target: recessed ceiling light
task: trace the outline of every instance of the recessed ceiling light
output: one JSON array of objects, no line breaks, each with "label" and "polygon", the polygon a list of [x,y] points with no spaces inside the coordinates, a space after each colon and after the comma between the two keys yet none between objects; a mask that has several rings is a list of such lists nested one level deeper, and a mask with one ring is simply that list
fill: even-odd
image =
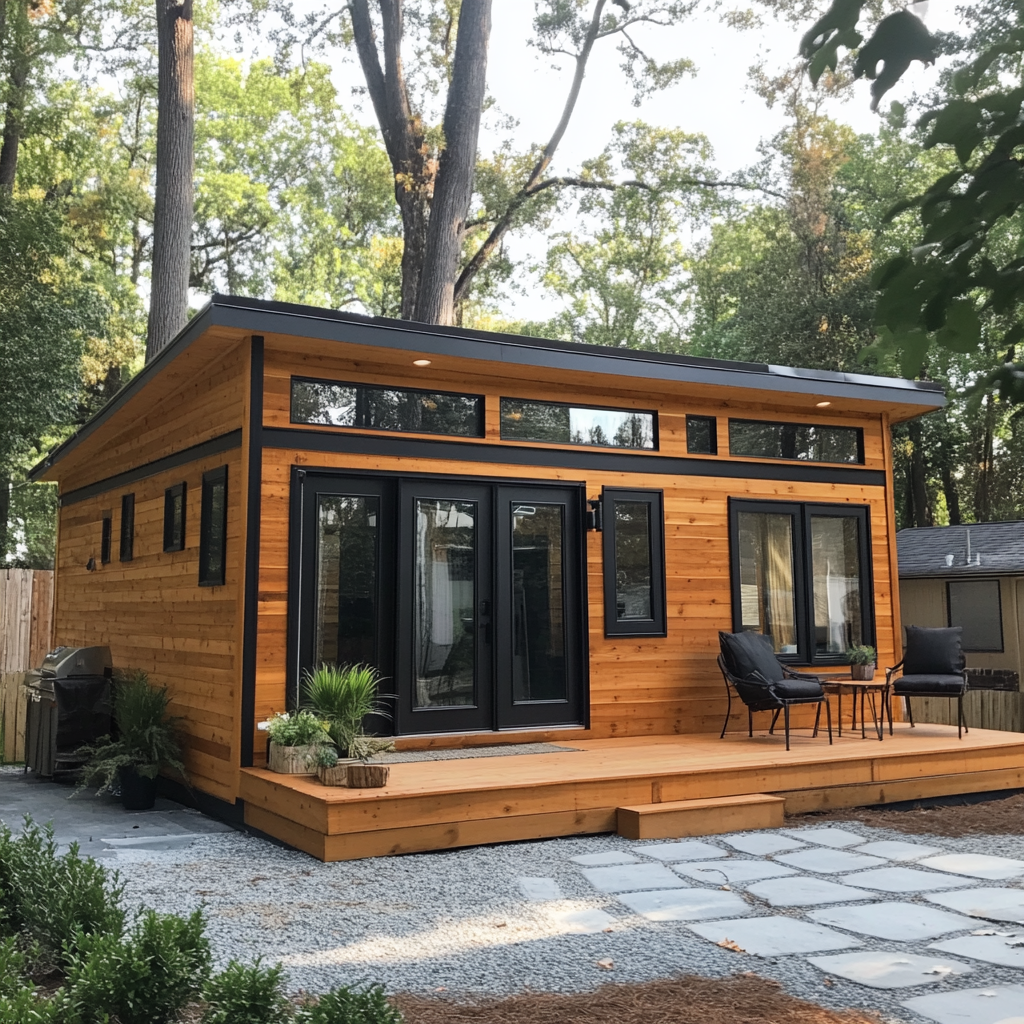
[{"label": "recessed ceiling light", "polygon": [[428,359],[417,359],[413,361],[413,365],[420,367],[423,367],[431,365],[432,360]]},{"label": "recessed ceiling light", "polygon": [[831,401],[822,401],[817,403],[816,402],[816,407],[821,408],[827,407],[831,405]]}]

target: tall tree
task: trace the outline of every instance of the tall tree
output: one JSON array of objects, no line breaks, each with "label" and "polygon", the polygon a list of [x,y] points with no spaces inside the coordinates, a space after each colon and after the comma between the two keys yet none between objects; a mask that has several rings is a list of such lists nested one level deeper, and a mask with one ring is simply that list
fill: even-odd
[{"label": "tall tree", "polygon": [[192,227],[194,208],[194,56],[192,0],[156,0],[158,55],[158,103],[152,275],[146,356],[150,360],[168,344],[187,322]]}]

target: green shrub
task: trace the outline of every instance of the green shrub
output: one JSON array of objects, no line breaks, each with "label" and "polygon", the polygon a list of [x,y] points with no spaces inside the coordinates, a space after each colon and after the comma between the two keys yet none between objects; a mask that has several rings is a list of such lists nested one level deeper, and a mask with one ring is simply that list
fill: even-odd
[{"label": "green shrub", "polygon": [[205,921],[200,910],[185,918],[148,910],[140,915],[128,936],[79,934],[70,958],[66,986],[70,998],[78,1009],[78,1019],[84,1024],[103,1024],[115,1015],[120,1024],[165,1024],[200,992],[209,974],[210,960],[209,944],[204,934]]},{"label": "green shrub", "polygon": [[327,723],[309,711],[303,710],[293,714],[283,713],[275,716],[269,721],[268,732],[270,740],[277,745],[289,747],[330,743],[330,737],[327,731]]},{"label": "green shrub", "polygon": [[12,991],[9,995],[0,994],[0,1024],[75,1024],[78,1018],[61,992],[50,999],[40,998],[30,986],[23,986]]},{"label": "green shrub", "polygon": [[382,985],[373,985],[365,988],[343,986],[322,996],[315,1002],[309,1001],[301,1007],[295,1017],[297,1024],[402,1024],[403,1018],[399,1010],[388,1001]]},{"label": "green shrub", "polygon": [[258,959],[251,967],[232,960],[224,970],[210,979],[203,994],[208,1007],[203,1019],[203,1024],[283,1024],[291,1020],[290,1005],[284,993],[284,970],[280,964],[266,969]]},{"label": "green shrub", "polygon": [[370,714],[391,718],[387,706],[378,695],[381,678],[376,668],[363,664],[337,666],[322,663],[314,672],[307,671],[302,682],[305,707],[326,722],[331,739],[344,756],[361,756],[352,750],[355,741],[363,735],[363,722]]},{"label": "green shrub", "polygon": [[24,976],[26,972],[26,957],[18,948],[18,940],[14,937],[0,938],[0,998],[13,996],[24,985]]},{"label": "green shrub", "polygon": [[23,831],[15,836],[7,826],[0,826],[0,934],[9,935],[20,933],[25,941],[37,941],[54,959],[65,959],[64,949],[73,945],[77,934],[121,936],[124,926],[124,913],[119,904],[123,888],[117,884],[117,875],[109,880],[106,870],[90,858],[81,858],[75,844],[63,855],[58,855],[51,825],[42,828],[26,817]]}]

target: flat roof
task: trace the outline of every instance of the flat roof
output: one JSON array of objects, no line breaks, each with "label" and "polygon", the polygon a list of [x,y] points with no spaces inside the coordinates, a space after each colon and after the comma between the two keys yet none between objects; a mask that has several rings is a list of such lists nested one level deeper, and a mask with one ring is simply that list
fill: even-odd
[{"label": "flat roof", "polygon": [[62,459],[211,327],[230,327],[255,334],[274,333],[383,348],[503,363],[523,367],[539,367],[679,383],[691,383],[893,403],[920,407],[921,414],[946,405],[941,385],[926,381],[780,366],[763,363],[720,360],[643,350],[590,345],[369,316],[304,305],[215,294],[180,333],[69,439],[51,451],[28,475],[32,480]]}]

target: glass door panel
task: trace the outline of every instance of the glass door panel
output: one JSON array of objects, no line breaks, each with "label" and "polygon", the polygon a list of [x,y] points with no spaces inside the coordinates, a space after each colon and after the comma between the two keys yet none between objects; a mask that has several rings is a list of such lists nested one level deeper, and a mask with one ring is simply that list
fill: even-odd
[{"label": "glass door panel", "polygon": [[475,669],[477,661],[476,609],[479,601],[477,593],[478,502],[418,497],[415,501],[415,583],[413,628],[415,705],[416,709],[446,707],[470,707],[476,703]]},{"label": "glass door panel", "polygon": [[564,572],[564,531],[565,507],[561,505],[514,503],[512,509],[512,686],[514,702],[541,700],[565,700],[568,688],[566,654]]},{"label": "glass door panel", "polygon": [[766,634],[771,638],[776,652],[783,655],[796,655],[798,651],[797,620],[797,600],[794,565],[794,521],[791,513],[741,512],[738,517],[739,574],[742,629]]},{"label": "glass door panel", "polygon": [[860,521],[856,516],[832,516],[810,515],[814,651],[817,657],[843,657],[848,648],[865,643],[861,596],[862,588]]}]

